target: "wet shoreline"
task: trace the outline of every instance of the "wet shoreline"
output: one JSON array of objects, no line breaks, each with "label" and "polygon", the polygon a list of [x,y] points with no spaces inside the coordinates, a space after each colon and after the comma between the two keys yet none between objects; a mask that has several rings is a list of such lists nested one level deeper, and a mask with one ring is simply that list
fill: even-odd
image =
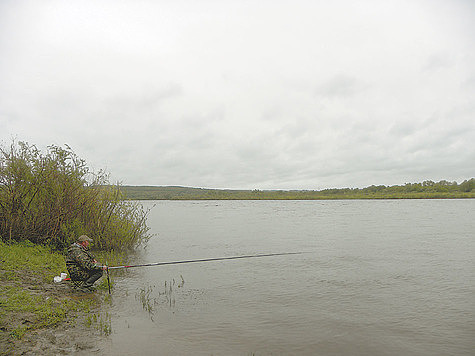
[{"label": "wet shoreline", "polygon": [[[31,272],[23,271],[21,283],[3,278],[6,274],[4,270],[0,270],[2,283],[2,294],[8,293],[6,289],[20,287],[23,292],[42,300],[46,303],[51,303],[53,307],[64,301],[80,304],[86,304],[90,306],[79,311],[72,308],[62,315],[60,320],[55,325],[41,326],[41,322],[34,313],[20,310],[3,310],[0,326],[0,355],[44,355],[59,354],[66,355],[73,354],[78,355],[82,354],[86,355],[99,350],[97,345],[105,336],[103,330],[99,329],[93,319],[97,319],[102,307],[106,304],[106,294],[102,291],[87,294],[76,292],[66,280],[60,283],[46,282]],[[24,330],[23,334],[19,336],[15,335],[15,330]]]}]

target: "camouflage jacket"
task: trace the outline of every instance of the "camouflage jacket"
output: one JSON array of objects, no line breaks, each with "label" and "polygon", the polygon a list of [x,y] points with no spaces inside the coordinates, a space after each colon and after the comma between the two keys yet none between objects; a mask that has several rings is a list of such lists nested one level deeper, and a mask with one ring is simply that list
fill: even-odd
[{"label": "camouflage jacket", "polygon": [[72,280],[80,280],[87,279],[90,274],[97,271],[101,271],[101,267],[95,262],[95,258],[93,254],[81,245],[75,243],[68,247],[68,254],[66,260],[66,265]]}]

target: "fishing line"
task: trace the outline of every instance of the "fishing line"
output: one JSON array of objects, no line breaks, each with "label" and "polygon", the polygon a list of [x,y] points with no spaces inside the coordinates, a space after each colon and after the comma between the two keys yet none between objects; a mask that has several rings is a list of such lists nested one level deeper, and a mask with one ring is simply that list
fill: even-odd
[{"label": "fishing line", "polygon": [[116,269],[127,268],[144,267],[155,266],[170,265],[179,264],[194,263],[214,261],[241,259],[251,258],[266,257],[286,255],[292,255],[303,254],[306,252],[289,252],[285,253],[275,253],[265,254],[247,255],[226,257],[212,258],[203,259],[187,260],[180,261],[162,262],[142,264],[132,265],[117,266],[107,267],[107,269]]},{"label": "fishing line", "polygon": [[166,262],[162,262],[142,264],[133,265],[113,266],[102,266],[106,267],[107,275],[107,279],[109,290],[109,294],[111,294],[110,287],[109,269],[122,269],[140,267],[160,266],[167,265],[183,264],[192,263],[198,263],[205,262],[226,260],[243,259],[252,258],[267,257],[287,255],[292,255],[303,254],[307,252],[288,252],[286,253],[272,253],[266,254],[246,255],[226,257],[213,258],[201,259],[187,260]]}]

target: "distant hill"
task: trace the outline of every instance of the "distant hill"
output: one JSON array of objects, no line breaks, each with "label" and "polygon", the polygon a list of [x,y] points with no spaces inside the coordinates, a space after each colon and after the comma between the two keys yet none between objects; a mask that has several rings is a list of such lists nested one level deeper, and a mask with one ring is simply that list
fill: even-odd
[{"label": "distant hill", "polygon": [[475,198],[475,178],[460,183],[444,181],[439,182],[427,181],[420,183],[408,183],[404,185],[386,186],[382,185],[363,188],[345,188],[318,190],[233,190],[211,189],[175,186],[121,186],[120,188],[126,199],[135,200],[308,200],[343,199],[443,199],[466,198]]}]

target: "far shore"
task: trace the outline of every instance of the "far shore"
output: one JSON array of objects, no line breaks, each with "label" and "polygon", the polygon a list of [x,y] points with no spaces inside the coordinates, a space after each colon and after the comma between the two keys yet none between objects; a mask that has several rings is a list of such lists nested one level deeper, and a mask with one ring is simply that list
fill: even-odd
[{"label": "far shore", "polygon": [[132,200],[336,200],[383,199],[458,199],[475,198],[475,179],[471,178],[460,184],[443,181],[438,183],[430,182],[407,184],[403,186],[371,186],[364,188],[345,188],[318,190],[243,190],[199,188],[175,186],[133,186],[129,185],[119,186],[125,199]]}]

